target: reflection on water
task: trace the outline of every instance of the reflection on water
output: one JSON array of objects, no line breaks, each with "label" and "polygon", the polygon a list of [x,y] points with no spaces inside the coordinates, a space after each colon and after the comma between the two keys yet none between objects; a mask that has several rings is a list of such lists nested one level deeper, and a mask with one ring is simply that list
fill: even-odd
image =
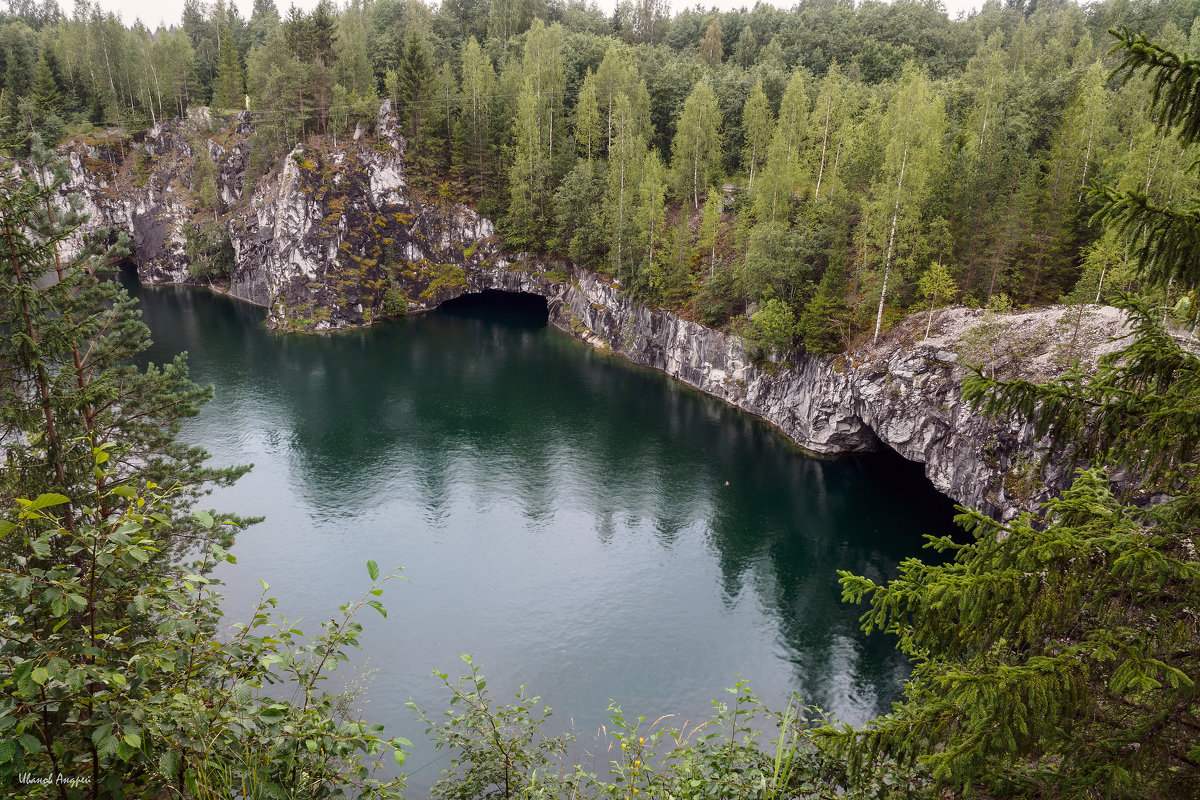
[{"label": "reflection on water", "polygon": [[[210,449],[218,463],[256,463],[251,474],[212,501],[220,509],[268,517],[237,541],[238,567],[225,571],[230,618],[246,613],[264,577],[289,613],[320,621],[366,588],[365,559],[404,566],[409,583],[388,587],[389,618],[366,619],[366,670],[375,670],[364,709],[396,735],[420,738],[405,703],[410,697],[435,710],[446,702],[429,674],[433,668],[453,669],[459,653],[473,652],[496,688],[527,683],[580,731],[602,723],[610,699],[651,719],[668,712],[695,721],[741,675],[767,700],[781,707],[792,690],[849,721],[859,722],[889,708],[908,669],[887,638],[859,633],[856,608],[841,605],[835,569],[848,569],[882,580],[894,573],[900,558],[919,553],[922,533],[946,533],[952,509],[900,458],[809,459],[768,426],[666,378],[595,351],[546,326],[544,309],[475,305],[332,336],[286,336],[265,332],[262,311],[192,289],[142,290],[145,316],[155,335],[154,362],[188,349],[194,378],[216,386],[216,398],[185,434]],[[435,778],[433,766],[411,784],[419,790]],[[419,748],[409,765],[419,765],[432,752]]]}]

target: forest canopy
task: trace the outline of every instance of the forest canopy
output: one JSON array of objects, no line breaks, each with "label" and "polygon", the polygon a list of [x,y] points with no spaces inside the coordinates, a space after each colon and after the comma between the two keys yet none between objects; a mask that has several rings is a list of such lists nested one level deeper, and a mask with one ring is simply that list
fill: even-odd
[{"label": "forest canopy", "polygon": [[[401,113],[413,183],[443,198],[463,199],[498,221],[508,246],[609,273],[637,297],[715,326],[731,324],[764,354],[801,344],[818,353],[838,350],[856,335],[884,328],[896,313],[927,302],[932,270],[941,282],[936,301],[996,306],[1105,301],[1114,291],[1142,288],[1122,237],[1088,223],[1098,207],[1088,188],[1102,184],[1141,191],[1150,202],[1167,203],[1198,188],[1188,149],[1144,111],[1150,97],[1143,78],[1114,79],[1110,29],[1128,26],[1177,53],[1200,52],[1199,4],[1193,2],[987,3],[971,17],[952,20],[936,3],[809,0],[784,11],[769,5],[722,13],[692,9],[671,16],[662,0],[622,3],[610,16],[583,2],[515,0],[445,2],[433,8],[415,0],[322,2],[309,12],[256,0],[248,19],[233,5],[188,0],[180,24],[152,31],[85,1],[66,13],[52,3],[16,2],[0,24],[0,137],[8,153],[21,154],[35,129],[48,139],[108,132],[137,139],[147,128],[201,107],[248,114],[257,134],[247,181],[267,172],[297,143],[335,142],[361,123],[369,126],[385,98]],[[1159,300],[1179,302],[1174,287]]]}]

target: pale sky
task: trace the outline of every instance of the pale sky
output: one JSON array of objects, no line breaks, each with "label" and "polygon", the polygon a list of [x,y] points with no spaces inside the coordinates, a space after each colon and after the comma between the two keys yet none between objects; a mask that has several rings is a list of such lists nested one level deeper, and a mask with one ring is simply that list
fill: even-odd
[{"label": "pale sky", "polygon": [[[152,31],[161,23],[168,25],[180,23],[184,0],[99,0],[98,4],[104,9],[117,12],[128,25],[139,17]],[[753,7],[755,0],[670,0],[673,11],[693,7],[698,4],[705,8],[716,7],[723,11]],[[952,18],[979,8],[983,0],[942,0]],[[243,16],[249,18],[253,0],[230,0],[230,4],[237,5]],[[616,0],[595,0],[596,4],[609,14],[615,6]],[[317,0],[295,0],[295,5],[303,9],[309,9],[316,5]],[[74,6],[73,0],[58,0],[60,6],[68,15]],[[292,4],[292,0],[275,0],[282,15]],[[779,0],[771,4],[784,8],[791,8],[796,4],[791,0]],[[334,0],[341,6],[340,0]],[[432,4],[437,0],[428,0]]]}]

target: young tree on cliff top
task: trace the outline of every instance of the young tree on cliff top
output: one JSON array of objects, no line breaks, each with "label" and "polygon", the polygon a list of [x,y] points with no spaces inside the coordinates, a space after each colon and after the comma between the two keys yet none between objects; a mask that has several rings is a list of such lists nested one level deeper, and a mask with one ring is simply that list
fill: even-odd
[{"label": "young tree on cliff top", "polygon": [[906,68],[884,118],[881,136],[886,142],[884,165],[871,189],[873,218],[886,221],[886,229],[881,226],[878,232],[885,236],[885,254],[874,337],[876,342],[881,328],[889,281],[898,244],[902,246],[915,232],[941,147],[941,141],[945,126],[945,114],[941,99],[934,94],[928,80],[920,70],[911,65]]},{"label": "young tree on cliff top", "polygon": [[720,111],[717,97],[708,83],[703,81],[697,84],[685,102],[678,122],[672,149],[672,168],[675,174],[676,196],[685,204],[690,198],[694,209],[699,209],[701,197],[713,181],[719,168],[721,152]]},{"label": "young tree on cliff top", "polygon": [[[1011,797],[1188,797],[1200,795],[1200,648],[1200,416],[1200,358],[1163,328],[1158,310],[1142,299],[1123,300],[1134,330],[1127,347],[1103,358],[1092,376],[1077,368],[1049,385],[991,380],[977,373],[964,382],[964,395],[988,412],[1034,420],[1034,440],[1048,439],[1056,457],[1091,463],[1063,496],[1004,525],[972,511],[961,518],[977,539],[967,546],[941,538],[932,544],[955,555],[953,562],[932,567],[913,559],[903,562],[900,578],[885,585],[842,572],[845,599],[871,598],[863,628],[893,631],[916,664],[902,704],[863,731],[831,734],[856,758],[869,759],[882,751],[906,761],[922,761],[944,786]],[[1148,279],[1194,287],[1200,279],[1200,215],[1191,199],[1180,205],[1154,205],[1139,191],[1109,188],[1099,193],[1106,202],[1098,217],[1130,233]],[[1184,60],[1124,30],[1122,72],[1147,74],[1154,88],[1153,107],[1159,122],[1176,127],[1183,145],[1200,140],[1200,62]],[[1147,506],[1120,502],[1101,467],[1110,464],[1138,475],[1137,491],[1161,501]]]}]

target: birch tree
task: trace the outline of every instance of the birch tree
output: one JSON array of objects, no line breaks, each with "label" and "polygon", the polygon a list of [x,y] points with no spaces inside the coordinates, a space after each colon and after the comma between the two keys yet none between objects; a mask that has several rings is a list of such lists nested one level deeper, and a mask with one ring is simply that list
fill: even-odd
[{"label": "birch tree", "polygon": [[743,114],[744,147],[743,154],[743,162],[749,173],[747,191],[752,191],[756,169],[764,162],[773,131],[774,121],[767,97],[759,80],[744,105]]},{"label": "birch tree", "polygon": [[470,154],[477,195],[482,196],[487,169],[485,163],[490,153],[490,113],[492,96],[495,92],[496,80],[491,62],[476,40],[472,35],[462,47],[462,64],[461,99],[464,119],[467,123]]},{"label": "birch tree", "polygon": [[580,91],[574,112],[574,123],[576,143],[581,155],[585,155],[589,163],[598,152],[601,141],[601,127],[600,110],[598,105],[595,81],[590,68],[588,68]]},{"label": "birch tree", "polygon": [[631,106],[627,97],[619,95],[615,104],[614,117],[614,133],[609,156],[609,208],[608,219],[613,244],[610,251],[615,272],[622,280],[632,283],[636,280],[636,270],[633,250],[635,231],[633,223],[633,214],[637,188],[640,182],[640,173],[646,145],[643,139],[637,134]]},{"label": "birch tree", "polygon": [[807,129],[809,105],[803,74],[798,68],[790,78],[783,96],[763,175],[755,200],[755,214],[759,223],[788,220],[792,197],[806,179],[806,171],[800,159],[802,145]]},{"label": "birch tree", "polygon": [[699,82],[685,101],[678,123],[672,149],[672,167],[675,173],[674,183],[677,195],[683,203],[690,198],[694,209],[699,209],[701,193],[713,182],[719,168],[721,154],[720,111],[716,95],[707,82]]},{"label": "birch tree", "polygon": [[916,66],[906,67],[884,118],[880,137],[886,144],[883,167],[871,188],[872,203],[878,210],[871,215],[887,220],[885,254],[873,342],[878,342],[894,256],[898,245],[902,248],[910,244],[917,235],[922,204],[928,196],[930,181],[939,155],[946,123],[942,100],[935,96],[927,78]]}]

